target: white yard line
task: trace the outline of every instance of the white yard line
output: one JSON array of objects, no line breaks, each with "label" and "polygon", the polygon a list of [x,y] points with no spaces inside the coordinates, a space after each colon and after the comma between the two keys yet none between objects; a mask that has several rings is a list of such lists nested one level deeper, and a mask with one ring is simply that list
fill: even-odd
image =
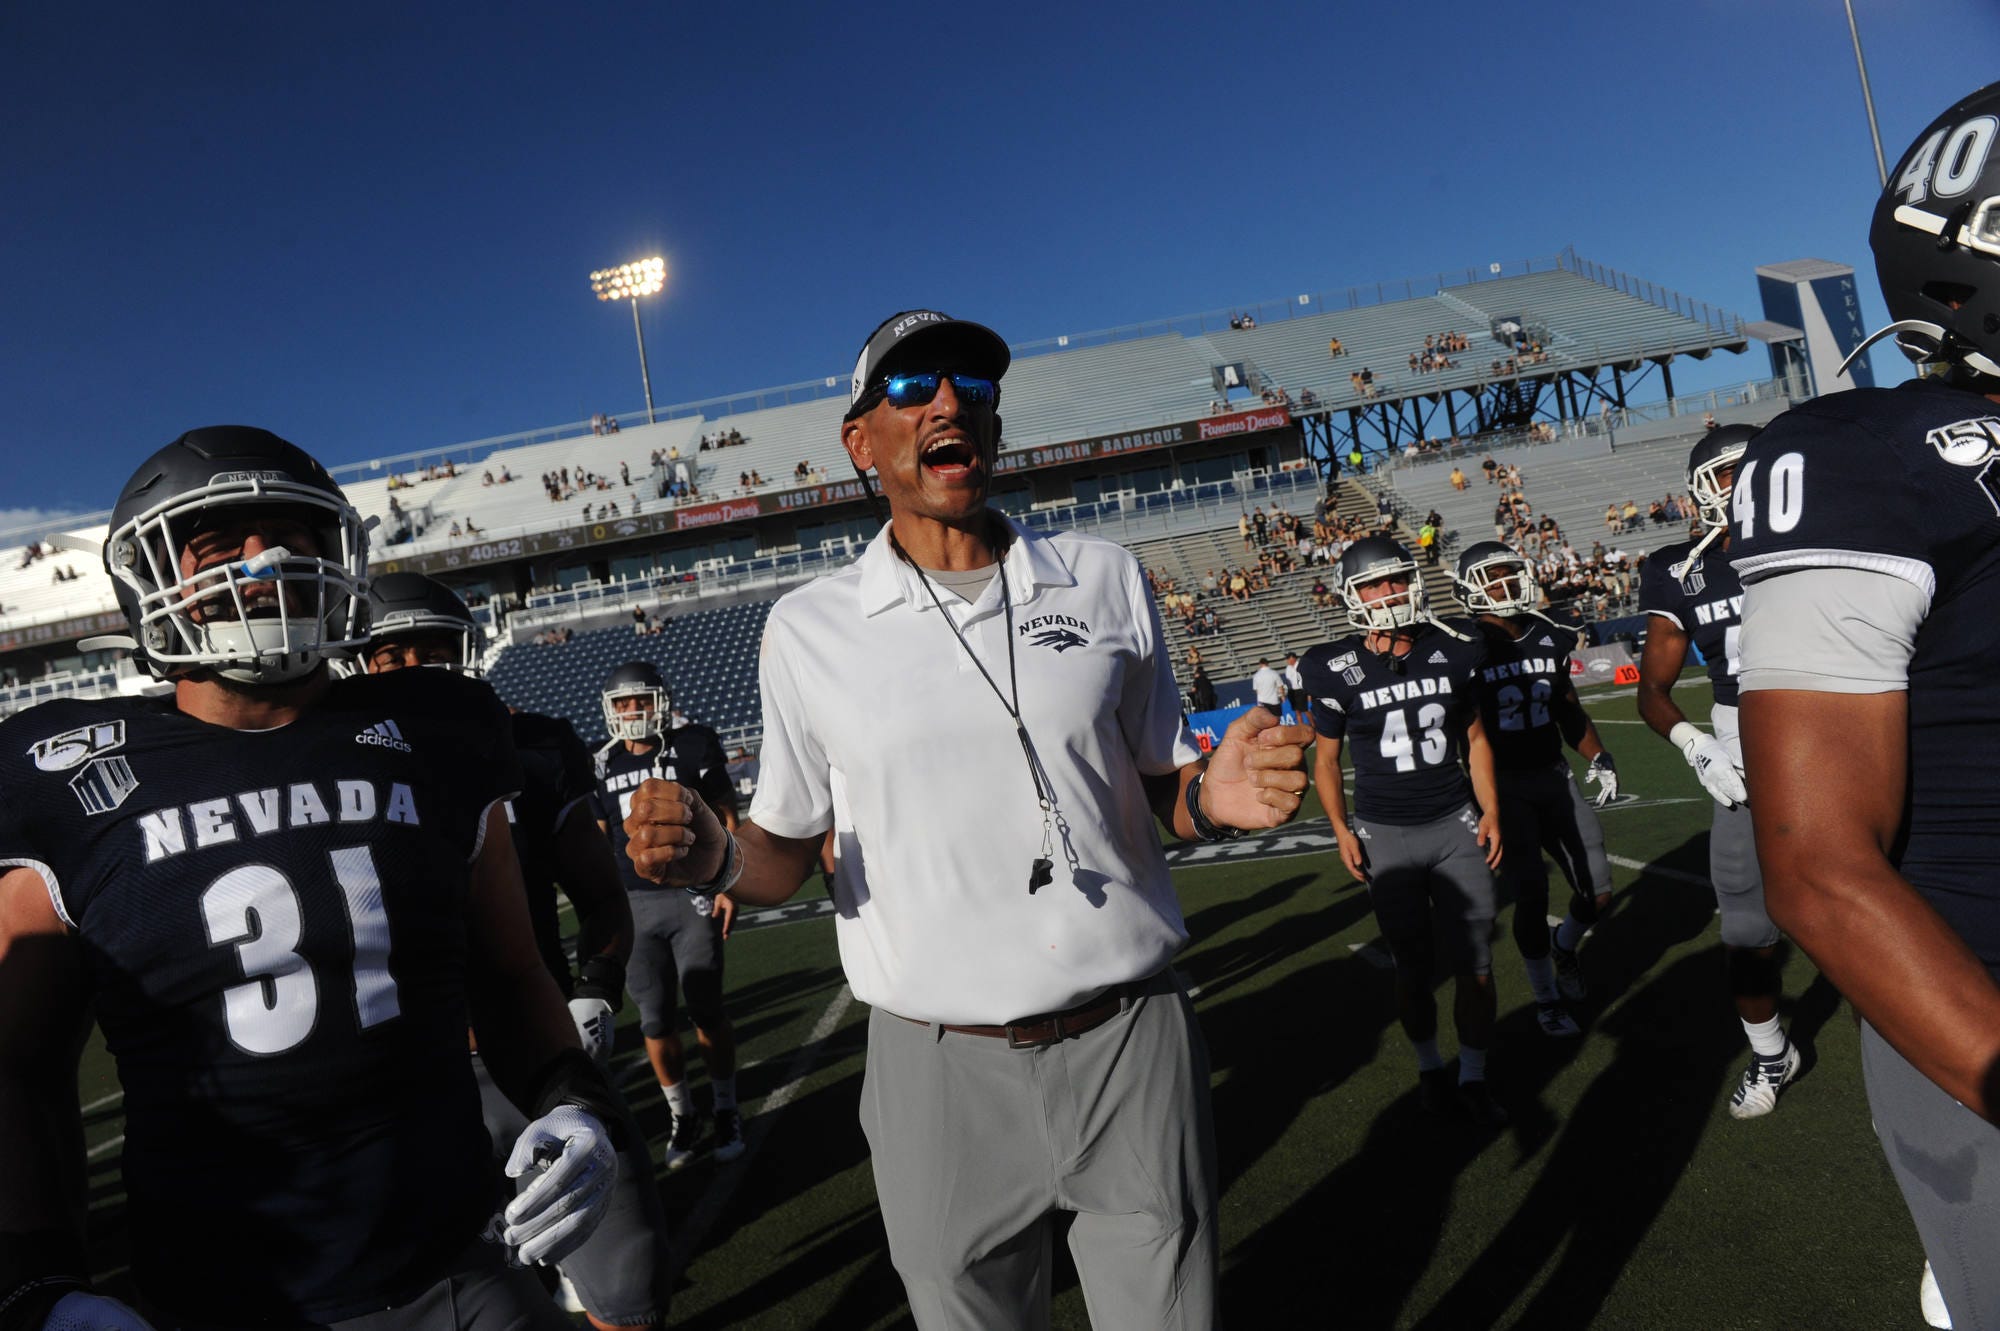
[{"label": "white yard line", "polygon": [[744,1124],[745,1155],[726,1166],[719,1166],[707,1189],[676,1232],[672,1245],[672,1262],[676,1275],[687,1266],[708,1231],[734,1194],[783,1109],[797,1097],[853,1001],[852,991],[844,983],[816,1022],[807,1040],[798,1048],[787,1067],[785,1081],[765,1097]]},{"label": "white yard line", "polygon": [[89,1149],[86,1154],[87,1160],[95,1160],[121,1146],[125,1140],[124,1134],[118,1134]]}]

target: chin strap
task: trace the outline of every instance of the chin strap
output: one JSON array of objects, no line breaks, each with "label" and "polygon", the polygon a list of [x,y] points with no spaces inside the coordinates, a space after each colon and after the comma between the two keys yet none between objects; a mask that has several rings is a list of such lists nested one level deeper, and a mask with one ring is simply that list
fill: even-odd
[{"label": "chin strap", "polygon": [[1687,571],[1697,562],[1705,548],[1719,535],[1727,531],[1725,526],[1716,526],[1708,529],[1700,540],[1691,550],[1684,560],[1670,567],[1670,575],[1677,581],[1683,579]]}]

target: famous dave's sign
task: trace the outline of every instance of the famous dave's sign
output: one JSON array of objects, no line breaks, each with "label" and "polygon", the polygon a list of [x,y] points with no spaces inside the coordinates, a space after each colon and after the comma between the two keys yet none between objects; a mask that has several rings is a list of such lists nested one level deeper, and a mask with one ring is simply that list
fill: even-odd
[{"label": "famous dave's sign", "polygon": [[[559,530],[532,533],[493,540],[471,540],[443,549],[400,555],[390,546],[370,566],[376,572],[429,572],[535,557],[598,545],[750,521],[763,517],[857,501],[865,497],[861,482],[856,479],[646,511]],[[1052,445],[1010,449],[1004,442],[994,470],[1001,475],[1085,461],[1110,459],[1141,452],[1284,428],[1293,422],[1288,408],[1272,407],[1211,416],[1195,420]]]}]

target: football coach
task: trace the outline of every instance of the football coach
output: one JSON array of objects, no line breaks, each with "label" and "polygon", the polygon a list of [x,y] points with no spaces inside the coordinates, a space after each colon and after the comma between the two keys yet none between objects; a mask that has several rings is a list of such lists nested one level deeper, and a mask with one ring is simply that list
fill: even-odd
[{"label": "football coach", "polygon": [[919,1328],[1046,1326],[1053,1212],[1074,1212],[1069,1241],[1095,1328],[1207,1328],[1216,1324],[1216,1171],[1206,1050],[1170,959],[1188,940],[1153,820],[1188,841],[1283,825],[1300,807],[1308,731],[1255,708],[1235,722],[1205,764],[1184,723],[1156,609],[1136,559],[1117,544],[1084,534],[1031,534],[985,504],[998,452],[1000,383],[1011,353],[991,329],[920,309],[897,314],[868,336],[855,369],[840,438],[858,472],[874,472],[891,518],[856,563],[780,598],[767,622],[760,666],[765,743],[751,816],[732,838],[691,789],[656,779],[639,788],[627,821],[628,853],[643,876],[764,906],[787,901],[814,867],[825,830],[837,836],[836,937],[851,990],[872,1007],[861,1112],[890,1249]]}]

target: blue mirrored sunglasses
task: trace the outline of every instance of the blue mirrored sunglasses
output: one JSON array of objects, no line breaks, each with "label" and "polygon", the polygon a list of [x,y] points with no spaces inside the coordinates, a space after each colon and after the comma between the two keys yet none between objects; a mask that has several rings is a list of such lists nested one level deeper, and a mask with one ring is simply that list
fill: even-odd
[{"label": "blue mirrored sunglasses", "polygon": [[948,377],[960,403],[966,405],[996,406],[999,396],[999,385],[992,379],[956,373],[923,372],[892,376],[878,385],[875,391],[897,408],[927,405],[935,399],[941,383]]}]

